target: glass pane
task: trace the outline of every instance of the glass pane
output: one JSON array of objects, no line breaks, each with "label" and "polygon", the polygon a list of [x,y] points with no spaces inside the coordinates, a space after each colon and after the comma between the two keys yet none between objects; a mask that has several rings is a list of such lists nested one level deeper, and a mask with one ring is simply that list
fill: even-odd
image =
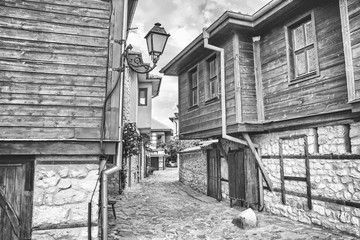
[{"label": "glass pane", "polygon": [[301,52],[301,53],[296,54],[296,76],[300,76],[307,73],[306,68],[306,59],[305,52]]},{"label": "glass pane", "polygon": [[306,36],[306,45],[310,45],[310,44],[314,43],[314,34],[313,27],[311,21],[310,21],[306,23],[305,22]]},{"label": "glass pane", "polygon": [[217,82],[218,81],[214,80],[210,82],[210,97],[215,97],[217,94]]},{"label": "glass pane", "polygon": [[197,71],[193,72],[191,76],[192,80],[192,86],[193,88],[197,86],[197,72],[195,72]]},{"label": "glass pane", "polygon": [[167,36],[159,34],[153,34],[152,39],[153,52],[162,53],[164,49],[167,38]]},{"label": "glass pane", "polygon": [[216,68],[215,59],[209,62],[210,74],[210,78],[211,78],[215,77],[217,73],[216,72]]},{"label": "glass pane", "polygon": [[197,103],[197,89],[194,89],[193,92],[193,105],[196,105]]},{"label": "glass pane", "polygon": [[314,48],[310,48],[312,49],[307,50],[308,64],[308,68],[309,70],[307,71],[311,72],[316,71],[316,57]]},{"label": "glass pane", "polygon": [[139,104],[141,105],[145,105],[146,103],[146,91],[142,90],[140,90],[139,95]]},{"label": "glass pane", "polygon": [[295,51],[304,47],[305,45],[304,32],[303,25],[300,26],[293,30],[294,40],[294,45]]}]

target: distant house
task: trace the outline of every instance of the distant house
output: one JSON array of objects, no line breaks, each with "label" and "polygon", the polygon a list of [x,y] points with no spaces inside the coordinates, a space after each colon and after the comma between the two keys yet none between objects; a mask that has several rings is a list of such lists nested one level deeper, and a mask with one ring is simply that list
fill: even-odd
[{"label": "distant house", "polygon": [[173,124],[173,134],[174,136],[178,136],[179,134],[179,120],[178,113],[174,113],[174,116],[169,118],[170,120]]},{"label": "distant house", "polygon": [[[189,152],[181,156],[180,171],[185,162],[197,167],[203,167],[206,174],[203,179],[196,179],[200,183],[206,183],[207,194],[215,197],[229,199],[231,203],[239,202],[243,205],[255,207],[300,221],[346,231],[360,236],[359,226],[360,190],[359,182],[360,170],[360,104],[360,42],[360,7],[356,0],[282,1],[274,0],[251,16],[233,12],[226,12],[193,41],[161,70],[165,75],[179,76],[179,139],[219,139],[207,148],[206,153],[200,156]],[[207,165],[196,164],[196,160]],[[190,177],[194,175],[183,173]]]},{"label": "distant house", "polygon": [[[130,72],[129,78],[125,84],[124,93],[124,120],[125,124],[130,123],[134,123],[139,134],[143,136],[147,136],[146,139],[150,139],[151,129],[152,99],[158,96],[159,94],[162,78],[158,76],[149,74]],[[147,142],[143,142],[138,154],[126,158],[124,167],[126,170],[126,186],[130,187],[137,183],[147,175],[146,172],[147,170],[146,165],[147,161],[150,161],[150,154],[147,149]],[[117,195],[121,190],[119,184],[119,172],[118,172],[112,176],[109,182],[109,192],[113,195]],[[140,53],[131,52],[130,54],[135,56],[142,61],[142,54]]]},{"label": "distant house", "polygon": [[[99,225],[99,174],[106,159],[118,156],[120,113],[120,99],[119,88],[122,84],[123,75],[128,80],[130,71],[122,68],[120,53],[124,50],[123,42],[113,40],[126,40],[136,6],[137,0],[114,1],[114,5],[109,1],[91,0],[65,1],[48,0],[44,1],[1,1],[0,60],[0,100],[1,104],[0,145],[0,239],[87,239],[90,232],[94,239],[98,239]],[[88,225],[88,203],[92,203],[92,222]],[[104,220],[107,214],[102,211]],[[108,188],[104,184],[101,189]],[[107,201],[106,196],[101,202]]]},{"label": "distant house", "polygon": [[172,137],[172,132],[171,128],[170,128],[164,124],[154,119],[153,118],[151,123],[150,144],[150,160],[147,165],[157,170],[163,170],[165,169],[166,159],[168,156],[165,152],[165,148],[164,147],[167,142],[169,142],[171,135]]}]

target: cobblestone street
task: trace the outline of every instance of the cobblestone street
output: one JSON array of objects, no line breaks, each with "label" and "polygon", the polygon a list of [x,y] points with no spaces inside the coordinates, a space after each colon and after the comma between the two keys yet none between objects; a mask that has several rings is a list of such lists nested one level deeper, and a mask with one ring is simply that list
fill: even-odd
[{"label": "cobblestone street", "polygon": [[140,184],[126,190],[125,194],[117,197],[116,210],[117,219],[115,219],[109,206],[109,239],[113,240],[118,239],[184,239],[188,240],[195,239],[307,239],[359,239],[336,232],[332,232],[319,228],[306,225],[283,218],[263,213],[256,212],[260,224],[257,228],[245,230],[238,228],[231,223],[232,219],[240,213],[241,209],[229,208],[228,202],[218,202],[214,199],[200,194],[192,190],[178,182],[178,174],[177,169],[167,169],[164,171],[157,171],[148,178],[143,180]]}]

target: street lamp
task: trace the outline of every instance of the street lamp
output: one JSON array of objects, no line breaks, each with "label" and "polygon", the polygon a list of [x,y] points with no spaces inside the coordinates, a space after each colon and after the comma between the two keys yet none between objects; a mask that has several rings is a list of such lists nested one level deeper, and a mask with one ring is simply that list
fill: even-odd
[{"label": "street lamp", "polygon": [[148,65],[150,64],[143,63],[142,58],[137,54],[131,54],[130,49],[131,51],[132,47],[129,43],[124,52],[124,56],[127,61],[130,68],[134,71],[138,73],[148,73],[154,69],[159,59],[163,52],[168,39],[170,34],[166,33],[165,29],[161,25],[160,23],[155,23],[154,27],[149,31],[145,37],[147,44],[149,54],[153,63],[153,66]]}]

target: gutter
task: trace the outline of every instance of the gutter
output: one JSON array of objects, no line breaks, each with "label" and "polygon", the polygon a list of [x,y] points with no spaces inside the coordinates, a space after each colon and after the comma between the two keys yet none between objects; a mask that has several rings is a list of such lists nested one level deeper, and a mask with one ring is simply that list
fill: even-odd
[{"label": "gutter", "polygon": [[248,133],[242,133],[242,134],[246,141],[238,138],[233,137],[227,134],[226,127],[226,100],[225,93],[226,95],[225,86],[225,64],[224,49],[210,44],[208,42],[210,35],[204,28],[203,31],[204,48],[210,49],[215,51],[220,52],[220,61],[221,71],[220,75],[221,89],[221,101],[222,123],[222,138],[240,144],[249,146],[249,147],[254,155],[265,181],[272,192],[272,183],[262,163],[261,158],[256,149],[255,150],[255,145],[252,141]]},{"label": "gutter", "polygon": [[[119,120],[118,137],[119,143],[118,143],[116,159],[115,164],[112,168],[107,169],[102,172],[101,187],[102,185],[101,192],[101,209],[102,217],[101,219],[102,237],[103,240],[108,240],[108,190],[107,186],[108,176],[113,174],[118,171],[122,169],[123,146],[122,142],[123,138],[123,105],[124,87],[125,73],[125,69],[119,72],[119,79],[120,83],[119,84],[119,114],[118,116]],[[126,44],[123,39],[126,39],[128,26],[127,22],[128,16],[128,0],[123,0],[123,14],[121,40],[120,49],[119,53],[121,58],[120,61],[120,69],[124,63],[122,54]]]}]

